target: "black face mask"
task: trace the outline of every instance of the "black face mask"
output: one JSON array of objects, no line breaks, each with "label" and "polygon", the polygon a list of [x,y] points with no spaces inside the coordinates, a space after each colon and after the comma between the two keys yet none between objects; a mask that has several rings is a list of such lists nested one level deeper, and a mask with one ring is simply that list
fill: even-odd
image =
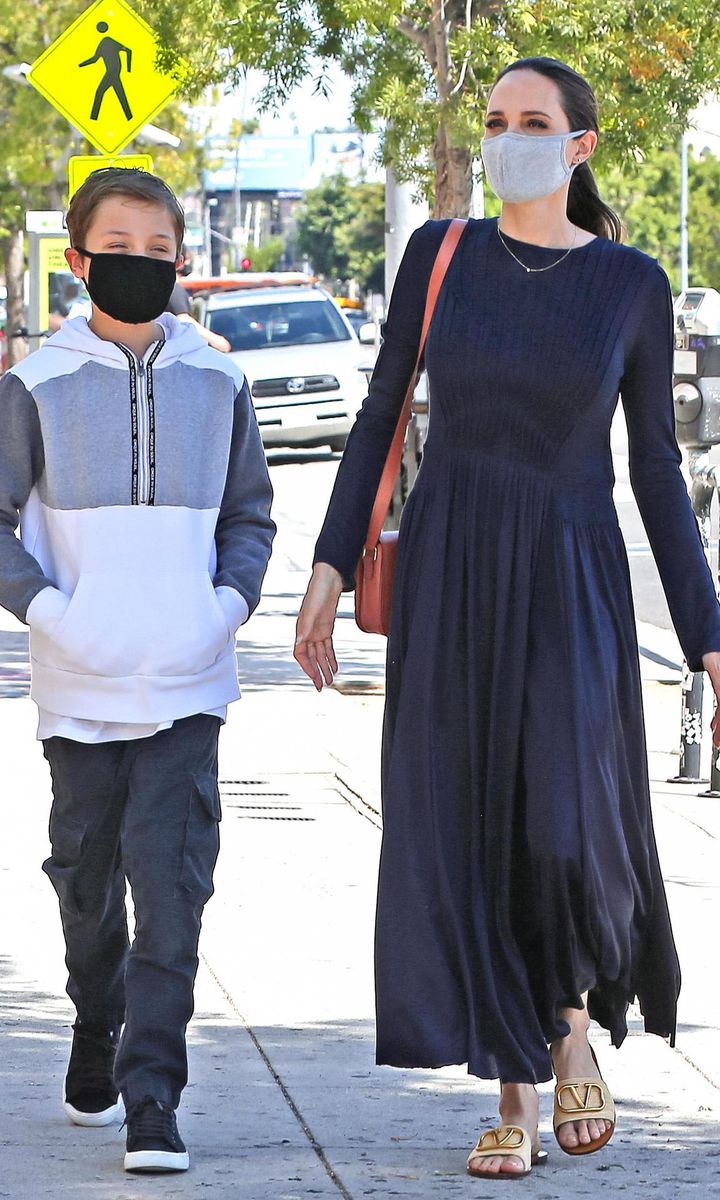
[{"label": "black face mask", "polygon": [[78,252],[92,260],[86,285],[91,299],[101,311],[119,322],[130,324],[141,324],[153,321],[166,310],[176,280],[175,261],[130,254],[91,252],[76,246]]}]

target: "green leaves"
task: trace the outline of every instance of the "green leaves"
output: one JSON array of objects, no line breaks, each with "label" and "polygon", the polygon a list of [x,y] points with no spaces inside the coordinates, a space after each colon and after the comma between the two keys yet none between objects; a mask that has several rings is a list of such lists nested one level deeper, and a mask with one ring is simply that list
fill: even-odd
[{"label": "green leaves", "polygon": [[297,248],[301,254],[308,256],[314,271],[333,283],[355,278],[364,289],[382,290],[384,257],[384,186],[380,184],[358,183],[338,174],[306,193],[303,207],[298,216]]},{"label": "green leaves", "polygon": [[[644,161],[633,169],[613,167],[600,177],[599,183],[603,196],[618,212],[626,226],[630,242],[659,260],[669,275],[674,291],[680,287],[679,235],[680,157],[679,144],[649,152]],[[720,231],[716,214],[720,209],[720,160],[710,153],[697,158],[691,152],[689,158],[689,208],[688,221],[690,282],[698,285],[715,286],[720,274]]]},{"label": "green leaves", "polygon": [[473,156],[478,154],[487,91],[500,67],[518,58],[542,53],[564,60],[588,77],[598,94],[604,131],[598,161],[608,165],[629,162],[680,133],[688,114],[706,91],[714,89],[720,63],[720,0],[474,0],[469,6],[459,0],[444,0],[444,24],[434,20],[435,0],[204,0],[142,0],[143,13],[161,33],[166,54],[182,53],[193,65],[196,74],[186,93],[195,95],[208,81],[238,78],[246,67],[258,67],[269,73],[263,104],[281,103],[295,84],[316,68],[317,57],[338,62],[354,79],[355,118],[363,130],[380,121],[386,124],[385,158],[392,161],[400,178],[412,178],[424,192],[432,192],[434,172],[432,148],[439,125],[445,126],[450,144],[465,144]]}]

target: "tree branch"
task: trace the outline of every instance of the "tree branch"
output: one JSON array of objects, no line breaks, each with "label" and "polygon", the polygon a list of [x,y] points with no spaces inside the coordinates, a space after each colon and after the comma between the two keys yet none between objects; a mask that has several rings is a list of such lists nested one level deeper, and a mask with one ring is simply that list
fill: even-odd
[{"label": "tree branch", "polygon": [[430,44],[430,39],[427,31],[416,25],[406,16],[400,16],[398,23],[398,29],[410,40],[420,47],[427,56],[429,56]]},{"label": "tree branch", "polygon": [[449,50],[449,38],[452,27],[452,22],[447,20],[445,0],[433,0],[431,23],[430,27],[434,53],[434,71],[440,99],[446,101],[452,89],[452,63]]},{"label": "tree branch", "polygon": [[500,13],[505,6],[506,0],[475,0],[477,8],[476,16],[487,17]]}]

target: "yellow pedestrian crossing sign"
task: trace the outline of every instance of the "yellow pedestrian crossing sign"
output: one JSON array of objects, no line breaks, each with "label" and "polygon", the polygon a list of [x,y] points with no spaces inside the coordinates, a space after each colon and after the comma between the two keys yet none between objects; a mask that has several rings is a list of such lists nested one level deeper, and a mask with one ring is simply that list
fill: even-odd
[{"label": "yellow pedestrian crossing sign", "polygon": [[156,68],[157,40],[150,26],[123,0],[96,0],[34,62],[27,76],[29,82],[103,154],[113,155],[126,146],[144,125],[168,103],[178,86],[178,80]]}]

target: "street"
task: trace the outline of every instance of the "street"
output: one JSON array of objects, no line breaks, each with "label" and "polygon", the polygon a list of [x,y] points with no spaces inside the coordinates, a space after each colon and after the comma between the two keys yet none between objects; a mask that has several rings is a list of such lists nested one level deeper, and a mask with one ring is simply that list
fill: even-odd
[{"label": "street", "polygon": [[[238,641],[243,700],[234,707],[221,741],[222,847],[214,897],[206,909],[195,1019],[191,1027],[191,1077],[178,1120],[192,1157],[187,1177],[128,1177],[122,1171],[123,1136],[114,1128],[78,1129],[67,1122],[59,1102],[71,1035],[56,901],[39,865],[47,852],[48,772],[34,734],[34,711],[27,697],[27,640],[22,626],[1,614],[0,735],[4,773],[0,877],[4,931],[0,985],[0,1197],[110,1200],[211,1195],[221,1200],[300,1200],[305,1197],[491,1197],[496,1185],[465,1176],[465,1157],[481,1130],[495,1125],[496,1083],[472,1079],[461,1069],[402,1071],[374,1067],[372,961],[374,891],[381,825],[378,778],[384,639],[362,635],[353,623],[351,597],[342,598],[336,640],[342,671],[336,687],[317,696],[291,659],[294,623],[339,457],[321,451],[270,454],[279,532],[260,608]],[[684,975],[676,1050],[641,1031],[640,1013],[632,1011],[629,1038],[618,1053],[599,1030],[593,1041],[618,1107],[618,1131],[607,1150],[574,1160],[559,1151],[549,1130],[551,1087],[541,1087],[543,1141],[551,1159],[520,1187],[539,1200],[640,1194],[659,1199],[720,1196],[720,1042],[716,932],[720,915],[718,802],[664,781],[677,772],[681,658],[629,489],[622,428],[615,423],[616,499],[630,553],[640,634],[649,755],[657,833]]]}]

